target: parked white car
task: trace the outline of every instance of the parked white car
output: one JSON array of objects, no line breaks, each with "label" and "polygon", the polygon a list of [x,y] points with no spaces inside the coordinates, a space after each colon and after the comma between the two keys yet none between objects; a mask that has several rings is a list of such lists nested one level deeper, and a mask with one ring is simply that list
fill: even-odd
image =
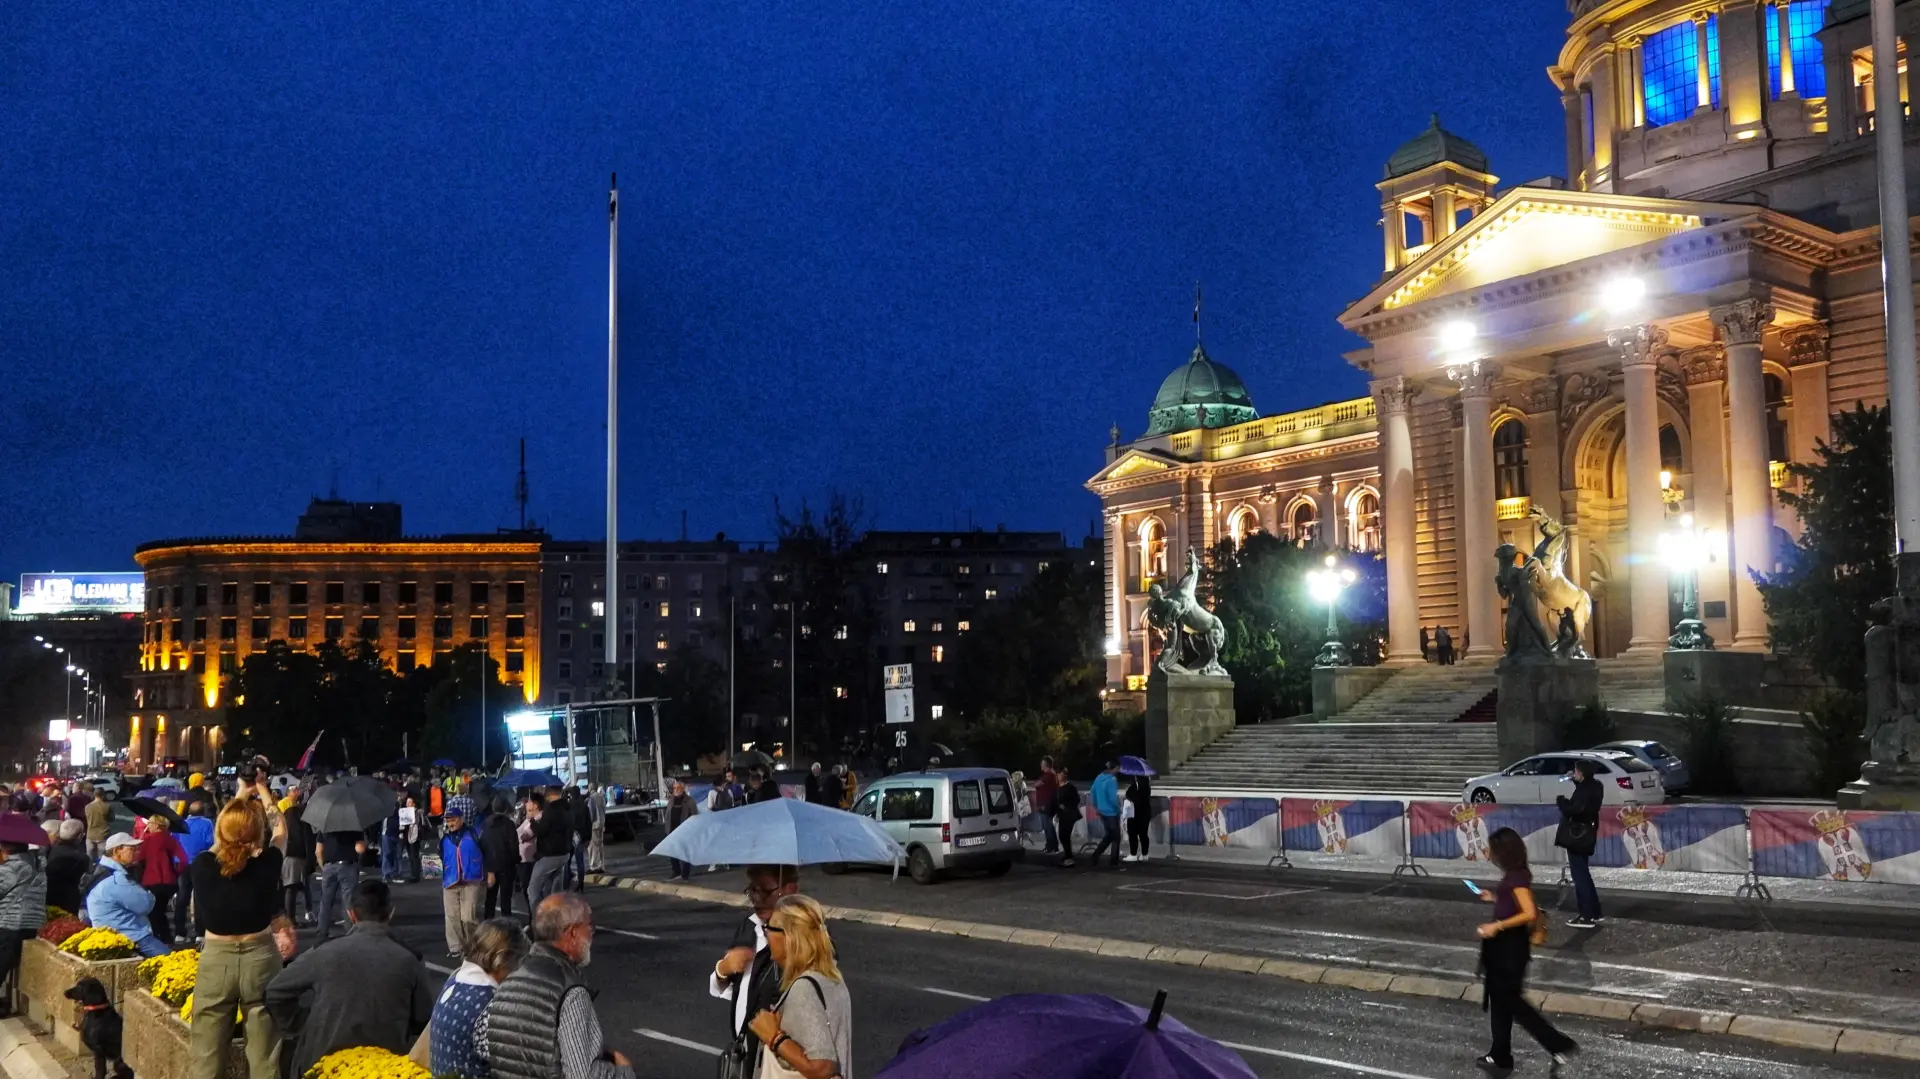
[{"label": "parked white car", "polygon": [[1661,804],[1667,799],[1661,772],[1630,754],[1617,751],[1570,751],[1535,755],[1522,760],[1497,773],[1471,779],[1463,785],[1462,801],[1474,803],[1534,804],[1551,803],[1559,796],[1570,793],[1572,786],[1571,771],[1576,760],[1586,759],[1595,763],[1594,776],[1601,782],[1605,804]]},{"label": "parked white car", "polygon": [[1660,742],[1648,740],[1627,740],[1605,743],[1592,747],[1594,751],[1604,752],[1611,751],[1625,752],[1652,766],[1660,773],[1665,787],[1669,795],[1682,794],[1690,784],[1690,771],[1686,763]]}]

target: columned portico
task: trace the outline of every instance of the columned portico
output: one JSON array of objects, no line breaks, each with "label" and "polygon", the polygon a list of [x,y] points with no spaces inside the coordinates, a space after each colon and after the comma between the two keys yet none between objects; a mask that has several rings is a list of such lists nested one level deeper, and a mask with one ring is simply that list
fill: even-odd
[{"label": "columned portico", "polygon": [[1629,534],[1630,626],[1629,652],[1664,651],[1668,634],[1666,575],[1659,559],[1659,537],[1664,525],[1664,510],[1659,479],[1660,461],[1658,394],[1658,361],[1668,342],[1667,332],[1656,325],[1647,324],[1609,334],[1609,344],[1621,353],[1625,415],[1625,460]]},{"label": "columned portico", "polygon": [[1423,662],[1418,643],[1420,616],[1415,539],[1415,507],[1412,444],[1407,409],[1418,387],[1404,376],[1374,381],[1370,387],[1377,404],[1387,571],[1389,647],[1387,661],[1393,664],[1413,664]]},{"label": "columned portico", "polygon": [[1488,361],[1471,361],[1451,366],[1448,377],[1460,388],[1462,430],[1459,502],[1465,571],[1467,635],[1472,644],[1469,658],[1494,657],[1502,653],[1502,638],[1493,573],[1486,569],[1496,546],[1494,475],[1491,422],[1491,395],[1497,369]]},{"label": "columned portico", "polygon": [[1763,299],[1751,298],[1711,309],[1710,315],[1725,343],[1728,416],[1729,480],[1732,513],[1734,629],[1733,648],[1760,652],[1766,649],[1766,618],[1752,571],[1772,572],[1772,520],[1761,340],[1764,329],[1774,318],[1774,308]]}]

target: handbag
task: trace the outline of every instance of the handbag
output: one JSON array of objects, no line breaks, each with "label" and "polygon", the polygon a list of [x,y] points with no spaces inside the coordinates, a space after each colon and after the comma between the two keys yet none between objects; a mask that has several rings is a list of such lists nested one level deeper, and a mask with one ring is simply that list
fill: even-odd
[{"label": "handbag", "polygon": [[720,1053],[716,1059],[717,1063],[716,1079],[752,1079],[756,1057],[748,1051],[743,1038],[736,1040]]}]

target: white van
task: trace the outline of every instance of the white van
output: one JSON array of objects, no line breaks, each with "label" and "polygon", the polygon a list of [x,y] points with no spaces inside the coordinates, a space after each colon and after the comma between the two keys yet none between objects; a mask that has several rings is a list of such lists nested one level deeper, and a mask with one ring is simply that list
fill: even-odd
[{"label": "white van", "polygon": [[916,882],[929,885],[945,870],[981,869],[991,876],[1004,875],[1023,854],[1008,772],[992,768],[947,768],[889,775],[870,784],[851,810],[874,819],[908,851],[907,870]]}]

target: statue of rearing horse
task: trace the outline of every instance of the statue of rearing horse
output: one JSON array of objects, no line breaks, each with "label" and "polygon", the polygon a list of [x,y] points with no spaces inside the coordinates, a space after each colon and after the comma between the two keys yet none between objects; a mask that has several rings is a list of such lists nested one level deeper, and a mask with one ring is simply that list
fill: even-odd
[{"label": "statue of rearing horse", "polygon": [[1534,551],[1535,569],[1535,587],[1546,612],[1546,625],[1558,624],[1562,610],[1571,609],[1577,636],[1572,649],[1578,655],[1586,655],[1582,645],[1587,640],[1593,602],[1587,591],[1568,578],[1564,572],[1570,538],[1563,524],[1534,506],[1529,512],[1543,536]]}]

